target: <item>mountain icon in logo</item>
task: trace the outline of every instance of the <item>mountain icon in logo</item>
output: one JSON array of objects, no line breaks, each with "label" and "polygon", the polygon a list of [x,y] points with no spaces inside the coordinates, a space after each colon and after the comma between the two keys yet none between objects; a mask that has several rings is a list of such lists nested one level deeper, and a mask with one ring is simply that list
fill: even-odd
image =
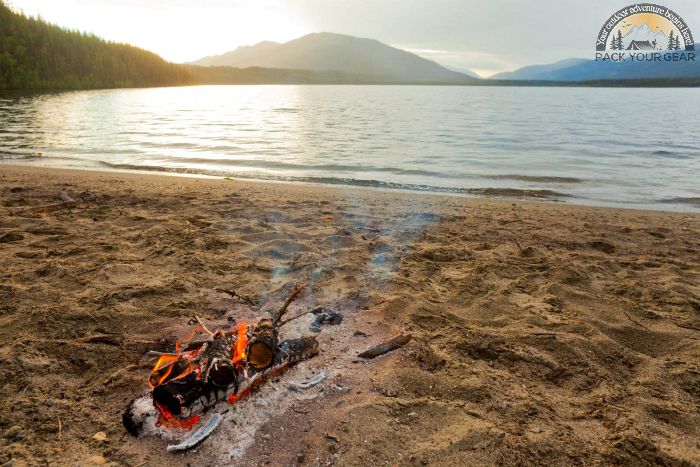
[{"label": "mountain icon in logo", "polygon": [[668,37],[662,30],[658,29],[655,31],[646,23],[634,26],[622,36],[622,45],[624,50],[666,50],[669,42]]},{"label": "mountain icon in logo", "polygon": [[[596,42],[596,51],[605,53],[596,55],[596,59],[623,61],[625,56],[632,57],[643,57],[635,52],[653,52],[670,51],[669,60],[680,61],[680,55],[675,59],[673,53],[678,52],[695,52],[695,46],[693,36],[689,26],[679,15],[667,7],[655,4],[641,3],[618,10],[606,21],[601,29]],[[694,60],[694,55],[683,55],[684,59]]]}]

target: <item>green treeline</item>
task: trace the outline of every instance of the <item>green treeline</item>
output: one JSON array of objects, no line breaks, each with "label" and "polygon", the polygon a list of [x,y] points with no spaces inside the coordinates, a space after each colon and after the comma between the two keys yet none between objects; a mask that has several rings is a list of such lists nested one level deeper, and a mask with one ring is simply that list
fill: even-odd
[{"label": "green treeline", "polygon": [[155,54],[132,46],[107,42],[93,35],[63,29],[40,20],[14,13],[0,0],[0,89],[71,89],[160,86],[192,84],[192,76],[186,68],[167,62]]}]

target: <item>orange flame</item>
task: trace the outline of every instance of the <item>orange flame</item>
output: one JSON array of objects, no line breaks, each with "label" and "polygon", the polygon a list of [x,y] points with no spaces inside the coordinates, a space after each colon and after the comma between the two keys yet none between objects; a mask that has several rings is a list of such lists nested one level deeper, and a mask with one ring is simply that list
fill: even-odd
[{"label": "orange flame", "polygon": [[237,333],[237,339],[235,344],[232,358],[232,362],[236,363],[242,360],[246,357],[245,351],[248,343],[247,332],[247,326],[245,323],[241,323],[238,328]]},{"label": "orange flame", "polygon": [[[158,359],[152,371],[151,376],[149,379],[149,386],[153,388],[163,383],[172,372],[174,364],[180,359],[180,355],[161,355]],[[159,371],[166,367],[168,368],[164,371]]]}]

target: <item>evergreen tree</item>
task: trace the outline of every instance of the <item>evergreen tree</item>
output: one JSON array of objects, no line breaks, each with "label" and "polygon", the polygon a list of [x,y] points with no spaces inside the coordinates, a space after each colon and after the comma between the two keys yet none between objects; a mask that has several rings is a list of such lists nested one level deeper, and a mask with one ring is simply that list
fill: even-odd
[{"label": "evergreen tree", "polygon": [[66,89],[159,86],[190,84],[192,80],[191,72],[185,67],[167,62],[155,54],[132,46],[105,41],[93,35],[64,29],[47,23],[41,19],[30,18],[13,12],[0,0],[0,89]]},{"label": "evergreen tree", "polygon": [[670,50],[674,50],[675,44],[675,38],[673,30],[671,30],[669,36],[668,46],[667,49]]},{"label": "evergreen tree", "polygon": [[617,50],[624,50],[624,47],[622,39],[622,33],[620,29],[618,29],[617,38]]}]

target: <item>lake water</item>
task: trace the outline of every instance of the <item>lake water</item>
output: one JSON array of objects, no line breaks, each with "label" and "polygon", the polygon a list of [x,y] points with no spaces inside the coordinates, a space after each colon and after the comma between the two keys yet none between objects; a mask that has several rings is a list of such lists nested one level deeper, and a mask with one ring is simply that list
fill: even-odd
[{"label": "lake water", "polygon": [[700,91],[693,89],[624,89],[401,86],[203,86],[195,87],[85,91],[32,95],[0,95],[0,162],[79,168],[163,171],[237,177],[379,187],[472,194],[486,188],[486,194],[516,194],[501,189],[546,190],[540,193],[574,203],[700,212]]}]

